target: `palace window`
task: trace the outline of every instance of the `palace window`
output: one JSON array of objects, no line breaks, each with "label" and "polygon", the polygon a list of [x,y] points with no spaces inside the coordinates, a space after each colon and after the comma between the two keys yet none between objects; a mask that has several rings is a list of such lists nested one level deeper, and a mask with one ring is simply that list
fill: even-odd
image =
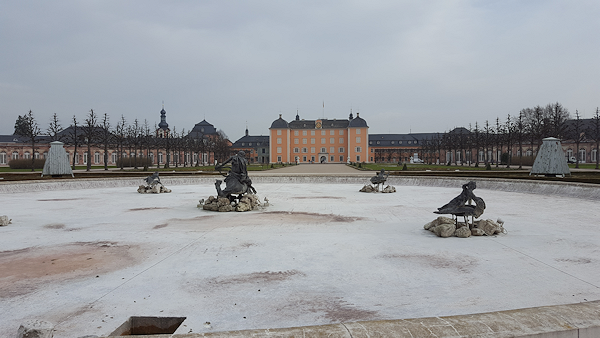
[{"label": "palace window", "polygon": [[356,147],[355,152],[360,153],[362,151],[361,147]]},{"label": "palace window", "polygon": [[281,130],[277,130],[277,135],[281,135],[281,133],[282,135]]},{"label": "palace window", "polygon": [[299,144],[299,139],[295,138],[297,139],[294,139],[294,144]]},{"label": "palace window", "polygon": [[303,144],[307,144],[307,139],[305,138],[303,138]]},{"label": "palace window", "polygon": [[307,131],[305,130],[303,130],[302,133],[303,136],[306,136],[307,135]]},{"label": "palace window", "polygon": [[343,144],[344,142],[344,138],[339,138],[339,143]]},{"label": "palace window", "polygon": [[96,151],[94,154],[94,163],[96,164],[100,163],[100,153]]},{"label": "palace window", "polygon": [[321,135],[326,135],[326,131],[325,130],[321,130]]},{"label": "palace window", "polygon": [[326,152],[326,148],[324,147],[321,148],[321,153],[325,153]]},{"label": "palace window", "polygon": [[311,153],[315,153],[315,147],[311,147]]},{"label": "palace window", "polygon": [[3,151],[4,152],[0,152],[0,164],[7,164],[7,153]]},{"label": "palace window", "polygon": [[311,136],[314,136],[315,134],[315,130],[311,130]]},{"label": "palace window", "polygon": [[361,143],[361,138],[360,137],[356,137],[356,143]]},{"label": "palace window", "polygon": [[306,147],[303,147],[302,149],[302,153],[307,153],[308,151]]},{"label": "palace window", "polygon": [[299,135],[299,131],[297,130],[294,131],[294,136],[298,136]]},{"label": "palace window", "polygon": [[339,153],[344,153],[345,149],[344,147],[340,147],[339,149]]},{"label": "palace window", "polygon": [[277,143],[280,144],[282,143],[282,139],[281,138],[277,138]]},{"label": "palace window", "polygon": [[297,148],[294,148],[294,153],[299,153],[299,148],[295,147]]},{"label": "palace window", "polygon": [[27,150],[24,154],[24,159],[30,159],[31,157],[30,158],[30,154]]},{"label": "palace window", "polygon": [[330,144],[334,144],[335,142],[335,138],[330,138]]},{"label": "palace window", "polygon": [[282,147],[277,147],[277,153],[282,153]]},{"label": "palace window", "polygon": [[330,147],[330,153],[334,153],[335,151],[335,147]]},{"label": "palace window", "polygon": [[326,138],[321,138],[321,144],[325,144],[326,142]]},{"label": "palace window", "polygon": [[361,134],[361,129],[356,129],[356,134]]},{"label": "palace window", "polygon": [[330,135],[333,135],[331,136],[335,135],[335,130],[331,129],[333,130],[330,130]]}]

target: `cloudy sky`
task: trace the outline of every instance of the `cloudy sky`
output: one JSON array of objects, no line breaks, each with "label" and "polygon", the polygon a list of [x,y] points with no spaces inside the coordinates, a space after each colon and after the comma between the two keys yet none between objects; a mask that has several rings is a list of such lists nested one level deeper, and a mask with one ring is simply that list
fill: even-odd
[{"label": "cloudy sky", "polygon": [[366,120],[372,133],[435,132],[517,114],[523,108],[560,101],[572,114],[577,110],[585,117],[591,117],[600,101],[600,2],[596,0],[555,1],[551,0],[530,1],[526,0],[336,1],[141,1],[18,1],[0,0],[0,134],[12,134],[16,117],[32,110],[40,126],[45,130],[54,112],[66,128],[74,115],[82,122],[90,109],[109,116],[114,125],[120,117],[157,124],[163,100],[171,128],[188,130],[204,118],[235,140],[242,136],[247,123],[251,135],[267,135],[271,122],[280,115],[291,121],[298,111],[302,119],[347,118],[351,109]]}]

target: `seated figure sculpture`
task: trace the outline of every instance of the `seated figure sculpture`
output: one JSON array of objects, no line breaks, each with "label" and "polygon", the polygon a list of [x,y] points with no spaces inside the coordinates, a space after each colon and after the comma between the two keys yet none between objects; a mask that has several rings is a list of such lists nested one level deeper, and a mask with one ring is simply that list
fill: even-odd
[{"label": "seated figure sculpture", "polygon": [[225,197],[232,201],[237,198],[232,195],[238,195],[238,199],[242,195],[249,192],[255,194],[256,190],[252,186],[252,182],[248,176],[247,169],[247,162],[244,151],[240,151],[224,162],[215,166],[215,169],[221,171],[225,164],[231,163],[231,169],[223,181],[226,183],[225,189],[221,189],[222,180],[216,180],[215,184],[218,196],[221,197]]},{"label": "seated figure sculpture", "polygon": [[389,173],[385,174],[385,169],[381,169],[381,170],[377,175],[372,177],[370,180],[372,184],[377,185],[381,184],[384,185],[389,175]]},{"label": "seated figure sculpture", "polygon": [[[441,214],[451,214],[456,217],[456,221],[458,224],[458,216],[463,216],[467,225],[468,223],[468,216],[472,216],[472,218],[477,218],[482,215],[486,206],[482,198],[477,197],[473,192],[476,188],[476,184],[474,181],[470,181],[462,186],[462,192],[448,203],[434,211],[434,213]],[[472,206],[471,201],[476,204]]]}]

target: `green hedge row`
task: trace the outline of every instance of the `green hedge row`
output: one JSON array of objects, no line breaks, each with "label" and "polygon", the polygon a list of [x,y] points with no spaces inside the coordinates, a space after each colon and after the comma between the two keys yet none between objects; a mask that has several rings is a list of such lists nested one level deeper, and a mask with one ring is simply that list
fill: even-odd
[{"label": "green hedge row", "polygon": [[[31,159],[13,159],[9,161],[9,167],[12,169],[31,169],[32,162]],[[45,159],[35,159],[33,165],[34,163],[34,169],[43,169],[45,163]]]}]

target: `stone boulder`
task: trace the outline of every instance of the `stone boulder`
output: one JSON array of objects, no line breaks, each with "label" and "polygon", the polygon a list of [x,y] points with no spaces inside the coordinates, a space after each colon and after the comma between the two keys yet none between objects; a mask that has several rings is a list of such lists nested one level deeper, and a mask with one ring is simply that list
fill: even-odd
[{"label": "stone boulder", "polygon": [[457,229],[456,228],[455,235],[456,237],[465,238],[467,238],[471,236],[471,231],[468,226],[463,226]]},{"label": "stone boulder", "polygon": [[378,188],[379,187],[370,185],[366,185],[358,191],[362,192],[366,192],[369,193],[374,192],[378,192]]},{"label": "stone boulder", "polygon": [[474,224],[474,228],[480,229],[481,230],[488,236],[492,236],[496,234],[504,233],[505,231],[502,224],[499,223],[490,219],[486,219],[488,220],[483,220],[475,221]]},{"label": "stone boulder", "polygon": [[156,183],[158,184],[144,186],[146,185],[140,185],[138,188],[137,192],[140,193],[169,193],[172,191],[164,186],[160,183]]},{"label": "stone boulder", "polygon": [[11,224],[12,219],[9,219],[8,216],[4,215],[2,216],[0,216],[0,226],[5,226]]},{"label": "stone boulder", "polygon": [[485,231],[484,231],[481,229],[477,228],[473,228],[472,230],[471,228],[471,235],[474,236],[481,236],[485,235]]},{"label": "stone boulder", "polygon": [[439,237],[443,237],[445,238],[453,236],[455,232],[456,228],[455,224],[453,223],[445,223],[437,226],[433,229],[433,232]]},{"label": "stone boulder", "polygon": [[383,188],[381,192],[384,193],[394,193],[396,192],[396,188],[393,186],[388,185],[388,187],[387,185],[384,189]]},{"label": "stone boulder", "polygon": [[18,330],[17,334],[17,338],[52,338],[54,325],[50,322],[39,320],[27,320],[21,324]]},{"label": "stone boulder", "polygon": [[453,224],[454,222],[454,220],[450,218],[444,216],[440,216],[435,219],[435,220],[424,225],[424,229],[427,230],[433,231],[432,228],[434,228],[438,226],[439,225],[449,223]]}]

